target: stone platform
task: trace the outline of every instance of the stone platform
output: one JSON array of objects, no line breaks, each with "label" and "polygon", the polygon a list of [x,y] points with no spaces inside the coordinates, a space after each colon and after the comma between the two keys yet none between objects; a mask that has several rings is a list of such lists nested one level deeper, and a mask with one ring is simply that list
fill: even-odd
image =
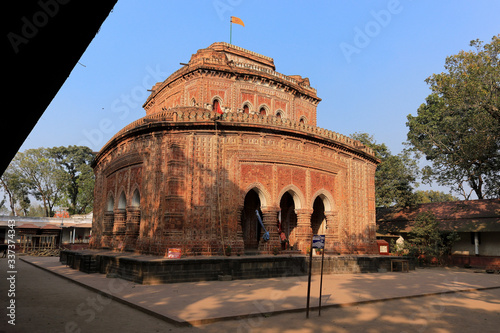
[{"label": "stone platform", "polygon": [[[267,255],[245,256],[215,257],[190,257],[178,259],[170,259],[154,256],[123,252],[88,250],[77,251],[63,250],[60,255],[60,263],[83,272],[107,274],[111,277],[116,277],[142,284],[153,284],[206,281],[213,281],[222,279],[231,280],[302,276],[308,274],[309,257],[305,255]],[[357,255],[325,255],[323,266],[323,274],[355,273],[370,273],[384,271],[390,271],[391,261],[395,257],[387,256]],[[321,256],[313,256],[312,273],[319,274],[321,266]],[[415,270],[415,264],[410,260],[410,269]]]}]

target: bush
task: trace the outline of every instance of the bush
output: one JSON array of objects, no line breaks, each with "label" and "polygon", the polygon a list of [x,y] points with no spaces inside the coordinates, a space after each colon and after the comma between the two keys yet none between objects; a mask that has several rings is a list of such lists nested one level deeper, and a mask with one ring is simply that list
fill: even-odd
[{"label": "bush", "polygon": [[444,257],[450,254],[453,244],[460,239],[456,232],[444,232],[439,230],[439,221],[437,221],[433,213],[429,212],[420,213],[416,218],[416,222],[411,231],[408,235],[410,239],[404,245],[410,256],[414,256],[418,261],[420,265],[428,264],[435,258],[441,265]]}]

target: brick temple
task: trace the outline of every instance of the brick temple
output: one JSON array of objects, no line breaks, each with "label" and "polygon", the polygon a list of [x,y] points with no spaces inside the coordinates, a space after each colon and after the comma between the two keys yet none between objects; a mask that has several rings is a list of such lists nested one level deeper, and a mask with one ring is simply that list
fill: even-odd
[{"label": "brick temple", "polygon": [[155,84],[143,106],[146,115],[123,128],[98,153],[93,164],[96,180],[91,248],[106,248],[164,255],[169,248],[180,248],[185,255],[218,255],[230,246],[232,254],[259,253],[272,253],[278,250],[306,253],[313,234],[326,234],[326,251],[332,253],[376,253],[375,232],[375,199],[374,176],[378,161],[368,147],[346,136],[318,127],[316,123],[316,108],[321,99],[306,77],[278,73],[272,58],[225,43],[215,43],[191,56],[190,61],[163,81]]}]

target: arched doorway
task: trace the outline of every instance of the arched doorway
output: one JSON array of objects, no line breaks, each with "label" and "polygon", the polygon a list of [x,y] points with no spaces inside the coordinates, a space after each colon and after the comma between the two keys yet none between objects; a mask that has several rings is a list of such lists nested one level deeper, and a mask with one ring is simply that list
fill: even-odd
[{"label": "arched doorway", "polygon": [[312,231],[314,235],[326,235],[326,223],[325,208],[322,197],[318,196],[315,200],[313,204],[313,212],[311,216],[311,225]]},{"label": "arched doorway", "polygon": [[260,239],[261,230],[262,228],[259,222],[255,211],[258,210],[261,217],[263,213],[260,211],[261,203],[258,193],[252,189],[246,195],[244,201],[244,205],[241,218],[241,223],[243,236],[244,248],[246,250],[257,250]]},{"label": "arched doorway", "polygon": [[296,241],[295,229],[297,225],[297,216],[295,212],[295,205],[294,200],[292,196],[289,192],[285,192],[281,198],[280,203],[281,214],[280,231],[284,233],[285,236],[288,241],[288,246],[292,247],[295,245]]}]

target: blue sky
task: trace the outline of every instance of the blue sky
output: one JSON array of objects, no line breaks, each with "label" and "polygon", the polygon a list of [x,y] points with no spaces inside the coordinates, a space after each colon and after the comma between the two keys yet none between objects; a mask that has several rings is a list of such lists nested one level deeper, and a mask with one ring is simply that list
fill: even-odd
[{"label": "blue sky", "polygon": [[229,0],[187,1],[119,0],[90,45],[20,150],[31,148],[76,145],[87,145],[97,151],[122,127],[145,115],[142,105],[152,84],[163,80],[199,49],[220,41],[229,42],[229,17],[236,16],[244,20],[245,26],[233,25],[233,44],[273,58],[278,72],[288,75],[298,74],[308,78],[322,100],[318,107],[318,126],[347,135],[357,132],[368,132],[380,143],[386,143],[394,154],[399,153],[406,138],[406,115],[415,113],[430,92],[424,80],[433,73],[442,72],[446,57],[468,48],[471,40],[480,39],[488,43],[500,30],[500,1],[412,1],[408,0],[352,1],[291,1]]}]

